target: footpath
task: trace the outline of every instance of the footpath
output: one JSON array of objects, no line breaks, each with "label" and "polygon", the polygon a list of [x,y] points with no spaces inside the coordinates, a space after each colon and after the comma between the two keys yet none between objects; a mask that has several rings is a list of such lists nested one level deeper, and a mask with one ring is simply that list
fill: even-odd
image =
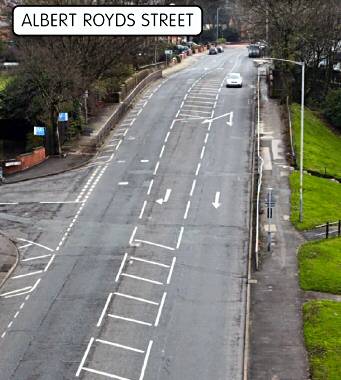
[{"label": "footpath", "polygon": [[[281,113],[281,109],[276,100],[267,98],[267,87],[265,78],[261,77],[260,87],[261,99],[260,147],[261,155],[264,161],[263,172],[262,191],[260,197],[260,210],[264,210],[260,216],[260,233],[261,237],[260,246],[259,269],[252,274],[253,282],[251,289],[251,323],[249,363],[249,380],[305,380],[309,378],[307,357],[303,339],[302,310],[304,295],[299,286],[298,279],[297,248],[304,242],[304,238],[296,231],[289,220],[290,210],[290,199],[289,176],[291,169],[287,161],[287,133]],[[267,197],[268,188],[271,188],[275,203],[271,223],[268,223],[265,201]],[[271,248],[268,252],[268,244],[267,235],[270,228],[272,238]]]},{"label": "footpath", "polygon": [[[111,122],[112,117],[118,110],[120,103],[105,106],[102,110],[100,114],[90,119],[88,125],[88,130],[92,131],[90,136],[81,136],[76,140],[63,146],[63,157],[51,156],[42,163],[24,171],[13,174],[5,178],[3,184],[8,184],[59,174],[71,170],[76,169],[84,165],[92,159],[96,152],[96,146],[93,142],[103,130],[103,127],[110,123],[110,128],[114,128],[115,122]],[[197,62],[202,56],[207,54],[207,51],[190,56],[180,63],[162,70],[159,77],[166,77],[174,73],[190,66]],[[132,96],[131,105],[137,95],[159,78],[155,77]],[[119,119],[123,116],[120,112]],[[130,107],[130,98],[128,107]]]}]

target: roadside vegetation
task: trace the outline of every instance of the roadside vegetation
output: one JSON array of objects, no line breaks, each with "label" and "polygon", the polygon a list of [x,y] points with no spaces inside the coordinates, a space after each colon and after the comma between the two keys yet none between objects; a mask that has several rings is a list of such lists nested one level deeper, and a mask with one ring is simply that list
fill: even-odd
[{"label": "roadside vegetation", "polygon": [[313,380],[337,380],[341,379],[340,362],[341,364],[341,303],[332,301],[310,301],[304,305],[303,311],[304,317],[304,336],[309,358],[311,375]]},{"label": "roadside vegetation", "polygon": [[290,175],[291,197],[291,220],[297,229],[302,230],[311,229],[318,225],[326,223],[328,221],[335,221],[341,219],[341,185],[338,183],[331,180],[322,178],[307,174],[304,175],[304,190],[303,195],[304,203],[303,222],[299,223],[299,172],[295,171]]},{"label": "roadside vegetation", "polygon": [[[341,180],[341,134],[334,133],[318,115],[306,107],[305,111],[304,130],[304,168],[315,173],[334,177]],[[300,145],[300,114],[301,110],[300,105],[296,104],[291,105],[292,121],[296,155],[299,163]]]},{"label": "roadside vegetation", "polygon": [[341,238],[331,239],[306,243],[300,247],[298,259],[299,261],[299,265],[300,285],[303,290],[310,291],[316,291],[337,294],[341,295],[341,278],[340,274],[341,262]]},{"label": "roadside vegetation", "polygon": [[0,92],[4,90],[9,83],[13,78],[12,76],[5,74],[0,74]]}]

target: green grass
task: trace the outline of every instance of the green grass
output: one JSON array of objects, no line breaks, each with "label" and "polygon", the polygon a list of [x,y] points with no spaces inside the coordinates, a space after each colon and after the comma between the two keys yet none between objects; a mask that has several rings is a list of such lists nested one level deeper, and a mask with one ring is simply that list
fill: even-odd
[{"label": "green grass", "polygon": [[290,175],[291,197],[291,220],[295,227],[301,230],[309,229],[321,224],[334,221],[341,219],[341,185],[328,179],[321,178],[306,174],[304,175],[303,190],[303,223],[299,223],[299,173],[296,171]]},{"label": "green grass", "polygon": [[304,305],[303,309],[304,319],[304,336],[309,358],[312,380],[341,380],[341,303],[332,301],[310,301]]},{"label": "green grass", "polygon": [[[341,179],[341,135],[337,135],[329,128],[326,125],[314,112],[306,108],[305,110],[304,129],[304,168],[316,172],[323,174],[325,173],[325,168],[327,174],[336,178]],[[293,104],[291,107],[294,139],[297,159],[299,163],[300,143],[300,113],[301,109],[299,104]]]},{"label": "green grass", "polygon": [[341,238],[336,238],[314,242],[310,242],[305,244],[300,247],[298,259],[299,261],[300,283],[301,288],[304,290],[318,291],[336,294],[341,294],[341,276],[340,272],[341,266]]}]

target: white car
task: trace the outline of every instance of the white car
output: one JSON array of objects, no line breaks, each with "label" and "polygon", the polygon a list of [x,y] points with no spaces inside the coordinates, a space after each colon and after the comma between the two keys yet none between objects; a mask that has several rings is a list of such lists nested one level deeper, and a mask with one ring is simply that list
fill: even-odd
[{"label": "white car", "polygon": [[230,73],[226,78],[226,87],[242,87],[243,81],[241,76],[240,73]]}]

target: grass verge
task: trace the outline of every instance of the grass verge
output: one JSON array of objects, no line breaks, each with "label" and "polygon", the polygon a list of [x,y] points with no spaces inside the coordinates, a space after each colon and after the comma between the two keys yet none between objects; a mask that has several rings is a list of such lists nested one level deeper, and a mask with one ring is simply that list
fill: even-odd
[{"label": "grass verge", "polygon": [[306,243],[300,247],[298,258],[299,263],[300,285],[303,290],[318,291],[336,294],[341,294],[341,278],[340,274],[341,262],[341,237],[332,239]]},{"label": "grass verge", "polygon": [[[304,130],[304,168],[318,173],[325,174],[325,173],[336,178],[341,179],[341,135],[336,134],[313,112],[307,108],[305,109]],[[300,105],[294,104],[291,106],[293,130],[295,146],[298,161],[299,163],[300,143],[300,114],[301,110]]]},{"label": "grass verge", "polygon": [[291,220],[297,229],[302,230],[309,229],[321,224],[334,221],[341,219],[341,185],[330,180],[306,174],[304,175],[303,184],[303,203],[304,207],[303,214],[303,222],[299,223],[299,172],[295,171],[290,175],[291,197]]},{"label": "grass verge", "polygon": [[303,308],[304,322],[304,336],[309,358],[311,374],[313,380],[341,380],[341,303],[333,301],[327,301],[311,301],[305,304]]}]

